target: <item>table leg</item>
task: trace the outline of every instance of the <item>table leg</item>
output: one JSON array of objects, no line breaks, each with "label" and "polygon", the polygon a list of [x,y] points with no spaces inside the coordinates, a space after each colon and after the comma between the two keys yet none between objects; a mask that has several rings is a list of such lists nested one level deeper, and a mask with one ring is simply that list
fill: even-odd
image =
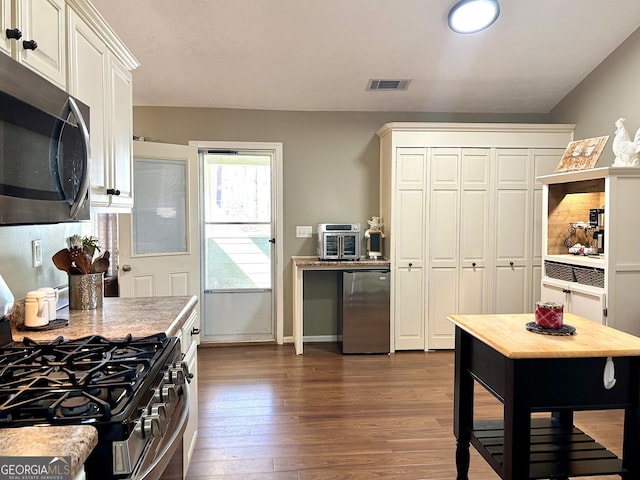
[{"label": "table leg", "polygon": [[455,340],[455,365],[454,388],[454,434],[456,438],[456,458],[457,480],[468,480],[468,474],[470,459],[470,434],[473,424],[473,404],[474,388],[473,379],[468,371],[469,356],[470,337],[458,327],[456,327]]},{"label": "table leg", "polygon": [[506,385],[504,403],[504,445],[503,480],[522,480],[529,479],[531,420],[531,413],[528,400],[528,393],[529,381],[525,368],[519,368],[519,361],[507,361],[506,374]]},{"label": "table leg", "polygon": [[625,409],[624,420],[624,424],[622,465],[627,473],[621,475],[622,480],[635,480],[640,478],[640,461],[638,458],[638,452],[640,449],[640,412],[637,408],[629,408]]},{"label": "table leg", "polygon": [[299,355],[303,354],[303,281],[304,269],[297,267],[294,262],[292,275],[293,279],[292,291],[293,303],[293,332],[295,353]]}]

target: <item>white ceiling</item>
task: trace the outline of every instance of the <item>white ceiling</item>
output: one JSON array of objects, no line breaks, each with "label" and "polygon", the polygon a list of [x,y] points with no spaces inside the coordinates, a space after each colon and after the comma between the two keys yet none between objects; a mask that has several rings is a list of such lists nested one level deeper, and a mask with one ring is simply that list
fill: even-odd
[{"label": "white ceiling", "polygon": [[[447,30],[446,17],[455,0],[93,0],[94,4],[142,65],[134,71],[134,105],[184,106],[313,111],[395,111],[497,113],[547,113],[617,47],[640,26],[640,0],[501,0],[501,17],[488,31],[462,36]],[[394,92],[366,91],[367,82],[372,78],[413,80],[407,91]]]}]

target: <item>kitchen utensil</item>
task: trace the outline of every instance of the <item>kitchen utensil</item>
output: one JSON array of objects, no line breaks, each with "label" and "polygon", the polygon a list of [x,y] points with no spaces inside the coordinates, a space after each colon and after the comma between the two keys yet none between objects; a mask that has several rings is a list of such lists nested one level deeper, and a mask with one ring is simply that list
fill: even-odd
[{"label": "kitchen utensil", "polygon": [[102,257],[95,260],[91,268],[91,273],[103,273],[107,271],[109,267],[109,260],[106,258]]},{"label": "kitchen utensil", "polygon": [[92,260],[90,256],[85,252],[81,249],[75,247],[70,250],[71,254],[71,258],[77,268],[84,274],[90,273]]},{"label": "kitchen utensil", "polygon": [[55,266],[59,269],[68,273],[71,273],[72,264],[72,260],[71,255],[69,250],[65,248],[57,252],[53,255],[52,260]]},{"label": "kitchen utensil", "polygon": [[59,297],[59,293],[57,289],[50,287],[42,287],[37,289],[37,291],[45,292],[48,303],[48,315],[49,321],[56,319],[57,315],[57,304]]},{"label": "kitchen utensil", "polygon": [[24,324],[28,327],[38,327],[47,325],[49,322],[49,301],[45,292],[44,291],[28,291],[25,300],[25,313]]},{"label": "kitchen utensil", "polygon": [[0,317],[4,317],[10,314],[13,308],[14,302],[14,297],[8,286],[0,274]]},{"label": "kitchen utensil", "polygon": [[93,273],[92,271],[92,267],[93,259],[91,255],[85,252],[84,251],[84,255],[82,255],[83,259],[82,260],[82,266],[80,267],[83,271],[85,273]]}]

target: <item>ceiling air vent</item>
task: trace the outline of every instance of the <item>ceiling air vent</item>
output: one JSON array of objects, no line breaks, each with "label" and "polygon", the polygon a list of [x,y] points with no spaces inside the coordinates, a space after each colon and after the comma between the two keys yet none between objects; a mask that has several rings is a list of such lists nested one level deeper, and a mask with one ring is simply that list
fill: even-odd
[{"label": "ceiling air vent", "polygon": [[367,90],[391,91],[398,90],[407,90],[411,80],[393,80],[373,79],[368,82]]}]

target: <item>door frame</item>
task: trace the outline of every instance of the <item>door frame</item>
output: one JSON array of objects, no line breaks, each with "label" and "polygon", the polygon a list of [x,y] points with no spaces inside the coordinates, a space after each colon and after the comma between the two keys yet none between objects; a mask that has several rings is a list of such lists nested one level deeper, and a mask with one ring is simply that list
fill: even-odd
[{"label": "door frame", "polygon": [[[272,167],[272,217],[274,225],[274,236],[276,240],[273,251],[275,258],[273,262],[274,274],[274,288],[272,314],[275,319],[275,331],[277,344],[282,345],[284,341],[284,314],[283,303],[284,299],[283,284],[284,273],[283,250],[283,225],[284,221],[283,210],[283,142],[198,141],[189,141],[188,145],[202,149],[265,152],[269,152],[273,157],[274,161]],[[203,165],[199,160],[199,202],[202,206],[202,193]],[[204,273],[204,256],[201,255],[201,272]],[[204,229],[200,229],[201,245],[203,244]],[[204,299],[204,282],[201,282],[201,295]]]}]

